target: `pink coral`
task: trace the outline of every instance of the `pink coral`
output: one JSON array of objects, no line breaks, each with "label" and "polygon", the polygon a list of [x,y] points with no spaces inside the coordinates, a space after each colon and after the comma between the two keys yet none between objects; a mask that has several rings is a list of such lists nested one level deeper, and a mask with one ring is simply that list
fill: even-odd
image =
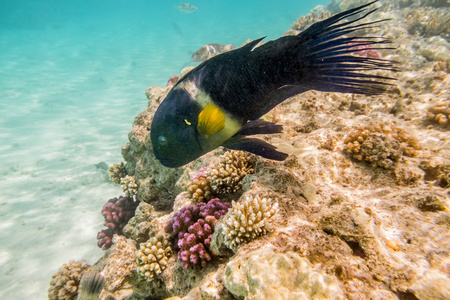
[{"label": "pink coral", "polygon": [[166,85],[167,86],[171,87],[175,85],[178,81],[179,80],[179,76],[175,75],[171,76]]},{"label": "pink coral", "polygon": [[134,201],[132,197],[124,197],[120,196],[119,198],[112,198],[103,206],[102,213],[105,219],[104,225],[108,228],[100,231],[97,236],[98,242],[98,246],[104,250],[106,250],[110,248],[112,244],[112,238],[114,234],[122,235],[122,229],[134,215],[139,202],[138,200]]},{"label": "pink coral", "polygon": [[206,203],[200,203],[194,206],[185,207],[178,212],[174,214],[173,218],[166,224],[165,231],[171,233],[175,237],[178,250],[178,258],[182,265],[186,270],[189,266],[198,265],[204,267],[208,261],[212,259],[213,255],[211,251],[210,244],[214,231],[214,225],[222,216],[226,214],[231,205],[228,203],[222,203],[219,199],[215,198]]},{"label": "pink coral", "polygon": [[348,44],[350,45],[354,45],[353,47],[348,49],[351,50],[356,51],[357,54],[368,58],[377,59],[381,59],[379,52],[368,43],[361,40],[356,39],[352,42]]}]

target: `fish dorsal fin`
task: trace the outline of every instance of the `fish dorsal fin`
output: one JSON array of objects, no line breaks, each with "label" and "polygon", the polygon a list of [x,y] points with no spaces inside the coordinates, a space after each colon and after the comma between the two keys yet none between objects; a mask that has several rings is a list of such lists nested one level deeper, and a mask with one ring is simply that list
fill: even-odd
[{"label": "fish dorsal fin", "polygon": [[212,135],[224,128],[225,124],[225,114],[218,107],[211,103],[208,103],[203,109],[200,113],[198,117],[198,122],[197,129],[200,134],[208,136]]}]

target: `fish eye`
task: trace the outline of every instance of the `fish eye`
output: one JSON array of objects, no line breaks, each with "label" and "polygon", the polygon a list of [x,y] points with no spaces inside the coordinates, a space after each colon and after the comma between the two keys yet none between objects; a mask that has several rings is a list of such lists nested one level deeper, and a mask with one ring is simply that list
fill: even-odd
[{"label": "fish eye", "polygon": [[160,145],[166,145],[167,143],[168,142],[166,137],[164,136],[159,136],[158,141]]}]

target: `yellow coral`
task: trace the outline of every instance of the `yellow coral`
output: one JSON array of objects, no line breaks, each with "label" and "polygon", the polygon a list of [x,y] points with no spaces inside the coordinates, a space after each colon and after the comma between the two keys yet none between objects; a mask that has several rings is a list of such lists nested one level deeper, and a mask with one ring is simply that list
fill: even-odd
[{"label": "yellow coral", "polygon": [[171,250],[170,243],[163,236],[159,235],[159,236],[150,238],[146,243],[141,243],[140,248],[136,253],[137,258],[136,260],[138,265],[137,270],[138,274],[143,277],[148,281],[152,281],[156,277],[158,276],[165,270],[172,252]]},{"label": "yellow coral", "polygon": [[242,187],[242,180],[246,175],[254,172],[254,155],[243,151],[230,151],[222,155],[219,162],[206,170],[206,175],[210,183],[211,189],[214,194],[219,195],[228,194],[236,192]]},{"label": "yellow coral", "polygon": [[119,163],[121,164],[114,163],[109,169],[108,172],[112,181],[118,184],[122,183],[121,182],[121,179],[127,175],[127,171],[126,171],[124,162]]},{"label": "yellow coral", "polygon": [[134,177],[127,175],[119,180],[123,191],[128,197],[131,197],[137,194],[137,191],[138,187],[135,181]]},{"label": "yellow coral", "polygon": [[248,242],[273,230],[273,226],[278,210],[278,203],[266,193],[264,193],[251,196],[246,196],[244,201],[241,203],[233,201],[232,203],[232,207],[224,218],[223,228],[224,240],[224,244],[229,248],[235,251],[240,244]]},{"label": "yellow coral", "polygon": [[81,278],[84,272],[85,272],[90,268],[86,261],[74,261],[72,260],[65,264],[53,275],[50,283],[50,287],[48,291],[48,296],[49,300],[69,300],[73,299],[77,296]]}]

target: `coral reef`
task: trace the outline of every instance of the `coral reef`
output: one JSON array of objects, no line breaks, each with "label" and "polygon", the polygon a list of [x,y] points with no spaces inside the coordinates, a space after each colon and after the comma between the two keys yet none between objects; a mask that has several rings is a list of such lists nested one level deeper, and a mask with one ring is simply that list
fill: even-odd
[{"label": "coral reef", "polygon": [[127,174],[127,173],[124,162],[119,163],[121,164],[114,163],[108,170],[108,172],[112,181],[118,184],[122,183],[121,182],[121,179],[128,175]]},{"label": "coral reef", "polygon": [[[380,95],[355,95],[310,91],[292,97],[263,116],[264,120],[283,125],[283,133],[265,136],[265,140],[290,155],[284,162],[277,162],[235,151],[224,153],[224,149],[216,149],[183,167],[172,169],[165,168],[154,158],[148,131],[154,112],[170,88],[151,87],[147,89],[148,107],[135,118],[128,142],[122,149],[127,172],[118,177],[132,176],[139,188],[136,194],[141,201],[135,215],[123,229],[129,246],[122,246],[130,256],[122,259],[129,262],[144,249],[158,248],[157,236],[168,231],[176,255],[166,256],[164,273],[140,276],[131,266],[117,278],[124,278],[115,291],[102,290],[101,299],[123,299],[127,297],[143,299],[268,299],[450,299],[450,233],[450,202],[448,190],[450,183],[449,111],[450,69],[450,45],[447,35],[447,23],[437,24],[435,20],[444,20],[450,10],[445,0],[402,0],[398,1],[380,1],[375,5],[380,8],[368,16],[367,22],[390,19],[359,32],[358,37],[381,36],[392,41],[391,49],[358,48],[361,55],[397,61],[398,72],[377,71],[378,75],[398,78],[396,85]],[[286,34],[297,33],[321,18],[370,0],[334,0],[325,7],[316,8],[309,16],[300,19]],[[239,232],[249,230],[249,222],[262,225],[254,210],[255,220],[248,210],[256,207],[255,198],[265,202],[270,212],[269,233],[248,241],[253,233],[241,240]],[[95,266],[100,270],[117,249],[113,246]],[[110,283],[114,264],[124,267],[118,258],[107,263]],[[139,251],[132,247],[135,242],[144,244]],[[145,264],[137,258],[137,264],[145,269]],[[160,240],[162,248],[168,243]]]},{"label": "coral reef", "polygon": [[119,196],[119,198],[112,198],[103,206],[102,213],[105,219],[104,225],[108,228],[100,231],[97,236],[98,242],[98,246],[104,250],[109,249],[112,244],[112,238],[114,234],[123,235],[122,230],[129,220],[134,216],[136,208],[140,202],[132,198]]},{"label": "coral reef", "polygon": [[274,223],[278,209],[278,204],[275,199],[271,198],[269,193],[264,192],[254,195],[248,195],[244,194],[241,201],[238,202],[232,201],[232,207],[223,219],[220,230],[216,230],[215,236],[220,233],[224,235],[223,239],[226,246],[235,251],[240,244],[249,242],[250,241],[273,230]]},{"label": "coral reef", "polygon": [[208,203],[199,203],[193,206],[189,206],[185,207],[175,214],[165,227],[165,231],[171,234],[175,238],[175,242],[178,250],[178,259],[181,263],[182,267],[186,269],[191,266],[198,265],[204,267],[208,261],[212,259],[210,244],[214,231],[215,223],[227,212],[231,205],[228,203],[222,203],[218,198],[210,200]]},{"label": "coral reef", "polygon": [[247,174],[251,174],[254,170],[255,156],[247,152],[241,151],[236,151],[232,150],[227,152],[220,157],[220,161],[218,163],[211,166],[205,171],[206,177],[210,183],[210,187],[213,194],[217,196],[235,193],[242,188],[242,180]]},{"label": "coral reef", "polygon": [[421,149],[417,140],[404,130],[394,125],[380,124],[381,125],[365,126],[357,129],[352,132],[345,138],[344,142],[346,146],[346,152],[352,157],[360,161],[365,161],[369,163],[374,167],[380,167],[386,169],[394,169],[396,164],[400,159],[402,155],[411,156],[417,155],[417,151]]},{"label": "coral reef", "polygon": [[134,177],[128,175],[120,179],[120,183],[123,191],[128,197],[132,197],[137,194],[137,185],[135,182]]},{"label": "coral reef", "polygon": [[74,299],[77,295],[79,291],[79,287],[80,283],[83,273],[89,271],[89,266],[86,261],[74,261],[72,260],[65,264],[52,276],[50,283],[50,287],[48,291],[48,298],[51,300],[70,300]]},{"label": "coral reef", "polygon": [[139,249],[136,253],[137,259],[137,271],[139,275],[143,277],[148,281],[152,281],[156,277],[157,277],[165,270],[168,263],[168,259],[172,253],[171,247],[169,241],[161,235],[151,238],[145,243],[141,243]]}]

